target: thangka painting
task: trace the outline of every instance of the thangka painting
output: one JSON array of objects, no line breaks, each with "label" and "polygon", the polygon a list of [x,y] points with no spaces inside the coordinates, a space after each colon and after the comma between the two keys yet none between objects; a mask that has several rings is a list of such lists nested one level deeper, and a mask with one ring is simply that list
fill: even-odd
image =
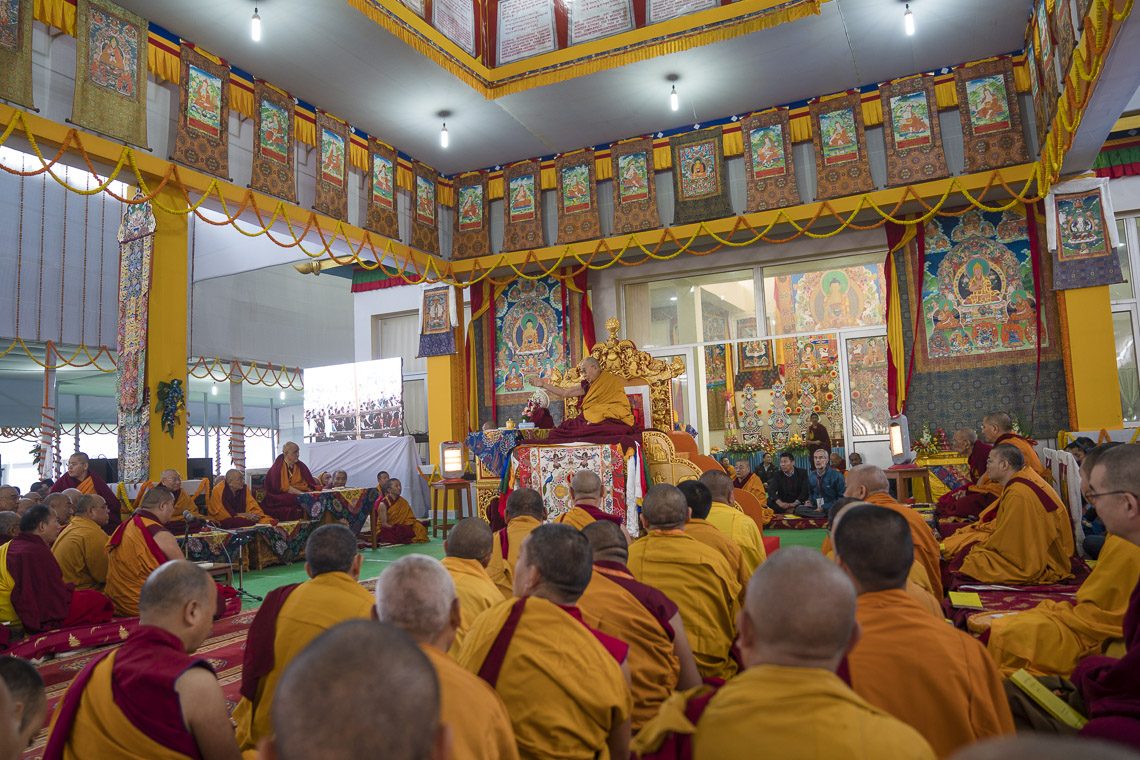
[{"label": "thangka painting", "polygon": [[1111,202],[1108,192],[1108,180],[1103,178],[1084,178],[1056,185],[1046,202],[1049,247],[1053,252],[1053,286],[1055,290],[1089,287],[1119,283],[1123,279],[1116,247],[1119,243]]},{"label": "thangka painting", "polygon": [[423,291],[421,309],[421,324],[418,357],[451,355],[456,353],[455,330],[452,323],[451,314],[453,310],[453,290],[451,286],[443,285],[437,287],[428,288]]},{"label": "thangka painting", "polygon": [[600,228],[595,177],[594,152],[591,148],[571,154],[561,156],[554,162],[558,180],[558,202],[557,207],[558,229],[557,242],[561,244],[594,239],[600,237]]},{"label": "thangka painting", "polygon": [[0,0],[0,98],[28,107],[33,109],[32,76],[32,49],[31,45],[33,6],[32,0]]},{"label": "thangka painting", "polygon": [[[911,302],[920,301],[922,318],[915,335],[917,367],[919,372],[1036,362],[1039,340],[1044,354],[1053,345],[1050,297],[1041,305],[1035,282],[1034,261],[1025,211],[1019,207],[1001,212],[969,211],[961,216],[936,216],[926,224],[920,276],[914,274],[917,257],[907,255]],[[1046,259],[1042,256],[1036,282],[1049,283],[1045,270]],[[1044,306],[1039,319],[1038,308]]]},{"label": "thangka painting", "polygon": [[482,172],[473,172],[461,175],[454,180],[456,201],[452,259],[459,259],[476,257],[491,253],[489,240],[488,217],[488,201],[486,185],[486,174]]},{"label": "thangka painting", "polygon": [[394,149],[370,137],[369,145],[368,202],[365,226],[368,230],[393,239],[399,239],[399,230],[396,197],[396,154]]},{"label": "thangka painting", "polygon": [[116,373],[120,435],[119,452],[122,477],[135,482],[145,477],[148,463],[146,442],[149,428],[149,406],[146,394],[146,361],[148,337],[149,294],[152,283],[152,263],[156,222],[151,206],[150,202],[127,206],[117,236],[120,248],[119,297],[117,350],[119,358]]},{"label": "thangka painting", "polygon": [[888,434],[887,345],[885,336],[849,338],[846,342],[853,435],[884,435]]},{"label": "thangka painting", "polygon": [[1054,53],[1058,65],[1060,82],[1063,82],[1069,70],[1071,63],[1076,41],[1076,35],[1073,21],[1071,0],[1054,0],[1053,9],[1050,15],[1054,44]]},{"label": "thangka painting", "polygon": [[614,198],[614,220],[613,231],[617,234],[626,234],[661,227],[655,198],[653,145],[650,137],[612,145],[611,152]]},{"label": "thangka painting", "polygon": [[211,60],[184,43],[181,50],[181,85],[176,137],[172,159],[193,168],[228,180],[229,94],[229,67]]},{"label": "thangka painting", "polygon": [[539,376],[548,376],[555,369],[565,372],[571,363],[570,343],[565,324],[568,294],[564,285],[554,277],[531,281],[519,278],[507,286],[496,298],[494,306],[495,338],[494,376],[493,383],[496,403],[501,404],[523,403],[535,389],[534,382]]},{"label": "thangka painting", "polygon": [[504,171],[504,214],[505,220],[502,251],[513,251],[533,249],[544,245],[542,225],[542,211],[539,162],[531,160],[518,163],[507,167]]},{"label": "thangka painting", "polygon": [[314,210],[336,219],[347,221],[348,199],[347,187],[349,131],[347,123],[319,110],[316,114],[316,128],[318,140],[319,160],[317,171]]},{"label": "thangka painting", "polygon": [[1011,62],[1007,56],[998,59],[961,67],[955,70],[960,116],[963,128],[966,172],[975,172],[998,168],[1028,161],[1028,155],[1022,134],[1022,122],[1016,95]]},{"label": "thangka painting", "polygon": [[770,310],[775,321],[775,333],[801,332],[881,325],[885,323],[885,281],[882,263],[877,262],[776,276],[773,286],[774,303]]},{"label": "thangka painting", "polygon": [[674,225],[691,223],[734,216],[730,200],[723,153],[722,130],[719,126],[670,137],[670,145],[673,165],[674,195]]},{"label": "thangka painting", "polygon": [[295,103],[292,97],[263,81],[255,80],[254,87],[255,109],[253,165],[250,188],[296,203],[294,121]]},{"label": "thangka painting", "polygon": [[1034,6],[1034,24],[1037,35],[1036,39],[1043,69],[1042,73],[1048,76],[1054,76],[1054,51],[1050,16],[1047,5],[1047,0],[1037,0]]},{"label": "thangka painting", "polygon": [[817,172],[816,199],[826,199],[868,192],[874,189],[867,154],[861,98],[860,93],[854,92],[823,101],[818,100],[809,104],[812,126]]},{"label": "thangka painting", "polygon": [[140,147],[146,147],[146,110],[148,26],[146,20],[105,0],[79,0],[77,7],[76,37],[77,43],[75,85],[71,121],[78,125]]},{"label": "thangka painting", "polygon": [[799,204],[800,197],[795,177],[795,170],[791,144],[787,108],[778,108],[759,114],[753,114],[742,121],[742,130],[746,159],[747,212],[782,208]]},{"label": "thangka painting", "polygon": [[[1026,47],[1026,66],[1030,82],[1031,101],[1034,109],[1034,119],[1038,145],[1044,145],[1048,124],[1044,112],[1045,103],[1039,65],[1036,55],[1034,42],[1031,38]],[[1032,26],[1027,34],[1032,38]]]},{"label": "thangka painting", "polygon": [[415,182],[413,198],[414,210],[412,217],[412,246],[428,253],[439,254],[439,238],[437,220],[437,184],[438,176],[434,170],[419,162],[414,163]]},{"label": "thangka painting", "polygon": [[945,177],[948,172],[942,140],[933,80],[933,76],[923,75],[918,77],[886,83],[880,86],[881,105],[884,116],[884,135],[886,140],[887,178],[888,187],[928,181]]},{"label": "thangka painting", "polygon": [[729,348],[723,344],[706,345],[703,350],[705,371],[707,422],[710,430],[722,430],[726,428],[726,397],[728,375],[731,370]]}]

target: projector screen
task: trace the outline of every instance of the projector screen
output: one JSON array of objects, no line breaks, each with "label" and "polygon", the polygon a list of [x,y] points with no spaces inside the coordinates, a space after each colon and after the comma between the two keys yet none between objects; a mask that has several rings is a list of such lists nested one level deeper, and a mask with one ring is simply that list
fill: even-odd
[{"label": "projector screen", "polygon": [[305,441],[316,442],[382,437],[403,434],[402,373],[402,360],[398,358],[304,369],[304,401]]}]

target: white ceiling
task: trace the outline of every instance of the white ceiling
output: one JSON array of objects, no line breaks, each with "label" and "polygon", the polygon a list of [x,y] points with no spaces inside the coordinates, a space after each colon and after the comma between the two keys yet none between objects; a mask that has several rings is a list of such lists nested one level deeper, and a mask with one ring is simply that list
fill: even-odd
[{"label": "white ceiling", "polygon": [[[918,33],[911,38],[903,35],[901,0],[828,0],[820,15],[742,37],[506,96],[491,102],[340,0],[256,0],[264,29],[261,43],[250,41],[249,24],[255,0],[117,0],[123,6],[229,60],[234,65],[271,82],[377,136],[447,174],[555,153],[781,104],[1021,48],[1030,0],[912,0]],[[667,99],[669,74],[679,75],[680,112],[670,112]],[[449,110],[450,149],[439,148],[440,110]]]}]

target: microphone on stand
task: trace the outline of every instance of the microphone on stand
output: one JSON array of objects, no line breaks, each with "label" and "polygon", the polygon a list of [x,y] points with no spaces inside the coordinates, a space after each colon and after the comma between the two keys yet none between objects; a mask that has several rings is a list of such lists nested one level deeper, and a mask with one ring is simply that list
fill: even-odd
[{"label": "microphone on stand", "polygon": [[190,524],[193,519],[193,514],[188,510],[184,510],[182,514],[184,521],[185,525],[184,530],[184,540],[188,540],[190,532]]}]

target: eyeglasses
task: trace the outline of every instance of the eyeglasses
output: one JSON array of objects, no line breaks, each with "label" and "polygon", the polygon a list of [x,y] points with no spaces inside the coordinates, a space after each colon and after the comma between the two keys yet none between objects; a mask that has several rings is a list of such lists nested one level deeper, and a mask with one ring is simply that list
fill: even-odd
[{"label": "eyeglasses", "polygon": [[1111,495],[1130,494],[1130,491],[1122,490],[1117,490],[1115,491],[1111,491],[1098,493],[1092,492],[1086,492],[1084,495],[1085,500],[1091,504],[1096,505],[1097,500],[1103,497]]}]

